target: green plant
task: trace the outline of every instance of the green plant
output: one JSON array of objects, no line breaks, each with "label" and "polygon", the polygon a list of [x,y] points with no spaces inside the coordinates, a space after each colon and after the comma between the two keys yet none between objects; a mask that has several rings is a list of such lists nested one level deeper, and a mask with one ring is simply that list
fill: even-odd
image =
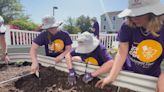
[{"label": "green plant", "polygon": [[38,26],[38,25],[28,20],[22,19],[16,19],[18,20],[14,20],[10,22],[11,25],[19,27],[20,30],[35,30]]},{"label": "green plant", "polygon": [[118,50],[118,48],[112,47],[108,49],[107,51],[112,57],[116,57],[115,56]]}]

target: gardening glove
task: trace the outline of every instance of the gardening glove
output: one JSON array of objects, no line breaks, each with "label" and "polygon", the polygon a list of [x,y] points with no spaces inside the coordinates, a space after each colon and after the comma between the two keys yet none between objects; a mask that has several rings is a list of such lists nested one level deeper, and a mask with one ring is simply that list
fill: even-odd
[{"label": "gardening glove", "polygon": [[95,78],[90,74],[92,73],[86,73],[83,77],[82,79],[84,83],[87,83],[93,80]]},{"label": "gardening glove", "polygon": [[72,85],[76,84],[76,74],[74,70],[75,69],[70,69],[69,72],[68,77],[68,81],[70,85]]}]

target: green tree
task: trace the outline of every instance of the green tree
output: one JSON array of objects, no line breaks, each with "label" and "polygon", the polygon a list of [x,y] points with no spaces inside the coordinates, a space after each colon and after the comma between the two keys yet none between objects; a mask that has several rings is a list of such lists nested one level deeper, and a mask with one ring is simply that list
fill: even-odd
[{"label": "green tree", "polygon": [[76,26],[78,26],[82,32],[87,31],[89,31],[89,27],[91,27],[90,21],[90,17],[88,15],[87,17],[83,15],[81,15],[81,16],[77,18],[76,22]]},{"label": "green tree", "polygon": [[76,20],[70,17],[65,21],[64,27],[63,25],[64,30],[66,30],[71,34],[77,34],[78,32],[82,32],[81,31],[76,25]]},{"label": "green tree", "polygon": [[0,0],[0,15],[4,17],[6,23],[7,23],[12,20],[15,19],[19,18],[23,16],[26,16],[24,15],[23,14],[23,7],[20,2],[20,0]]},{"label": "green tree", "polygon": [[11,25],[19,27],[20,30],[34,30],[39,27],[38,26],[38,25],[34,23],[29,20],[25,19],[21,18],[23,19],[20,19],[14,20],[10,22]]}]

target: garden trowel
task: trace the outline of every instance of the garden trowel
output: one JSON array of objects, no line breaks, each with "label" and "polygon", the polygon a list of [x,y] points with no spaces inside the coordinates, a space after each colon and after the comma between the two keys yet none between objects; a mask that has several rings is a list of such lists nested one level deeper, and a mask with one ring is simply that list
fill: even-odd
[{"label": "garden trowel", "polygon": [[35,74],[39,79],[39,71],[36,71]]}]

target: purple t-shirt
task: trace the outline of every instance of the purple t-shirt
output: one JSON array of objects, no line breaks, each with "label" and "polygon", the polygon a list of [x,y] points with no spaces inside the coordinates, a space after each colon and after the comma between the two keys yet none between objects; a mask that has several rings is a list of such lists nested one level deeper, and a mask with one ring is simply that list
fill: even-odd
[{"label": "purple t-shirt", "polygon": [[83,61],[90,63],[88,64],[99,65],[100,66],[106,62],[112,59],[112,58],[107,52],[106,48],[101,44],[94,50],[94,51],[88,54],[84,54],[76,53],[74,49],[71,53],[71,56],[80,56],[81,57]]},{"label": "purple t-shirt", "polygon": [[54,35],[47,31],[43,31],[45,32],[41,32],[33,41],[34,42],[40,46],[44,45],[45,47],[46,56],[48,56],[55,57],[59,55],[63,52],[64,52],[65,48],[67,45],[71,45],[72,43],[72,41],[68,33],[64,31],[59,31]]},{"label": "purple t-shirt", "polygon": [[129,49],[127,58],[125,63],[123,69],[126,70],[132,71],[136,73],[144,74],[152,76],[156,76],[157,77],[159,76],[161,72],[160,65],[162,61],[164,58],[164,26],[162,26],[160,31],[157,34],[161,35],[158,37],[153,36],[151,33],[147,33],[144,28],[139,27],[133,28],[130,27],[125,24],[123,24],[120,31],[119,30],[118,36],[118,40],[121,42],[129,42]]},{"label": "purple t-shirt", "polygon": [[98,37],[96,38],[99,38],[99,26],[98,22],[94,22],[93,27],[91,28],[95,28],[95,32],[93,32],[94,35]]}]

